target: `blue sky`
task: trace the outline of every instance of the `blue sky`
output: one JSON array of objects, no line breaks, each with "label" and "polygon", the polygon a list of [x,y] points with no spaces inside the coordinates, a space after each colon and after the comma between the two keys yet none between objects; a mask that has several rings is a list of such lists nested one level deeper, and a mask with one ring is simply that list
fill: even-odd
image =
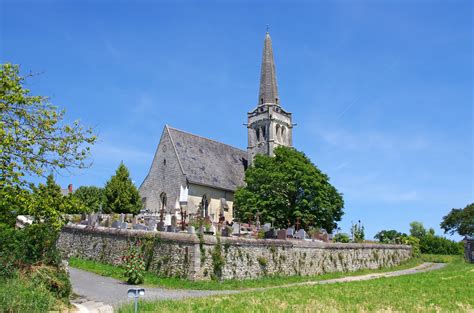
[{"label": "blue sky", "polygon": [[294,146],[308,155],[316,165],[330,176],[332,183],[345,195],[345,213],[341,226],[348,233],[352,221],[362,220],[369,238],[382,229],[408,230],[408,223],[416,219],[440,233],[439,224],[442,218],[452,207],[463,207],[473,201],[473,45],[472,3],[465,1],[186,1],[2,1],[0,5],[0,61],[21,64],[23,73],[31,72],[43,73],[29,81],[29,87],[35,94],[48,95],[54,104],[66,108],[69,120],[80,118],[83,123],[95,127],[100,139],[93,151],[93,167],[56,178],[63,185],[104,185],[122,160],[128,166],[137,185],[145,178],[165,124],[246,149],[246,115],[257,103],[261,55],[266,24],[270,24],[282,107],[292,112],[297,126],[294,130]]}]

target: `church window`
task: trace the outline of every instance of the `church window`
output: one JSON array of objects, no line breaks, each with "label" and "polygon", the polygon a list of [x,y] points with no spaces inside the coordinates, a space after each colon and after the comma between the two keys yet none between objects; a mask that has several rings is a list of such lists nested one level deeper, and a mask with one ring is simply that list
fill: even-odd
[{"label": "church window", "polygon": [[166,165],[166,159],[163,160],[163,165]]},{"label": "church window", "polygon": [[266,127],[264,126],[263,125],[261,129],[262,131],[262,139],[265,140],[266,140],[267,136],[266,138]]},{"label": "church window", "polygon": [[258,143],[260,140],[260,131],[258,127],[256,130],[256,136]]},{"label": "church window", "polygon": [[277,123],[275,132],[276,134],[277,140],[279,141],[281,140],[280,131],[280,127]]},{"label": "church window", "polygon": [[278,98],[275,98],[276,104],[278,104]]},{"label": "church window", "polygon": [[261,104],[263,104],[263,98],[261,98]]},{"label": "church window", "polygon": [[208,212],[209,207],[209,203],[208,199],[206,195],[204,195],[202,196],[201,205],[203,217],[205,217],[209,216],[209,210]]},{"label": "church window", "polygon": [[166,210],[167,202],[167,198],[166,193],[162,192],[164,193],[161,193],[160,198],[161,209],[164,213]]},{"label": "church window", "polygon": [[281,141],[284,143],[286,143],[286,128],[283,126],[281,129]]}]

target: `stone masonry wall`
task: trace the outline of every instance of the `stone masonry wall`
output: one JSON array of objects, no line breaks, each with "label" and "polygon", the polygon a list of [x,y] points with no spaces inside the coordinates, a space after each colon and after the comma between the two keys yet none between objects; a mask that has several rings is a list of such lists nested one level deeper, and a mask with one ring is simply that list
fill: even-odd
[{"label": "stone masonry wall", "polygon": [[223,279],[241,279],[261,277],[267,275],[316,275],[329,272],[347,272],[362,269],[373,269],[397,265],[411,258],[411,247],[403,245],[360,244],[326,243],[295,240],[261,240],[231,237],[199,236],[192,234],[152,232],[133,230],[119,230],[101,227],[89,228],[81,225],[68,225],[63,228],[57,245],[66,256],[76,256],[117,265],[119,265],[131,239],[140,239],[145,248],[150,270],[162,276],[174,276],[199,280],[219,276]]}]

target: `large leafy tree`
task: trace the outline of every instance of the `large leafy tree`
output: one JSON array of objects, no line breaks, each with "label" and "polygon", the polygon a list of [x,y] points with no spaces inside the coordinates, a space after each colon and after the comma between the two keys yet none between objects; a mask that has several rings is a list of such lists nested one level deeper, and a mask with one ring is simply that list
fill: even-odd
[{"label": "large leafy tree", "polygon": [[47,97],[31,95],[30,91],[24,87],[26,80],[32,75],[24,76],[20,75],[18,65],[6,64],[0,64],[0,188],[16,185],[27,185],[28,176],[45,176],[52,172],[74,168],[83,168],[89,165],[86,160],[89,155],[90,145],[94,143],[96,139],[91,129],[85,129],[77,120],[70,125],[63,122],[65,112],[52,105]]},{"label": "large leafy tree", "polygon": [[142,203],[137,189],[130,178],[129,172],[125,165],[121,162],[116,172],[106,184],[104,192],[105,196],[105,207],[104,212],[125,213],[130,213],[137,214],[142,208]]},{"label": "large leafy tree", "polygon": [[75,198],[83,204],[87,212],[97,211],[104,206],[104,188],[93,186],[81,186],[74,192],[73,197]]},{"label": "large leafy tree", "polygon": [[406,234],[399,232],[395,230],[382,230],[377,233],[374,237],[376,239],[380,241],[378,242],[390,244],[396,243],[400,243],[402,242],[402,238],[407,236]]},{"label": "large leafy tree", "polygon": [[453,234],[457,232],[460,236],[467,236],[474,237],[474,203],[471,203],[463,209],[457,209],[455,208],[450,211],[448,215],[444,216],[442,221],[440,225],[443,230],[447,233]]},{"label": "large leafy tree", "polygon": [[341,220],[344,204],[342,196],[329,182],[329,177],[318,169],[303,153],[289,147],[278,147],[274,150],[275,156],[256,155],[253,165],[245,171],[245,186],[238,189],[235,193],[235,215],[242,220],[254,220],[256,215],[260,214],[260,221],[268,222],[272,221],[276,227],[284,228],[291,224],[295,224],[299,218],[302,227],[314,226],[323,228],[330,232],[337,227],[337,222]]}]

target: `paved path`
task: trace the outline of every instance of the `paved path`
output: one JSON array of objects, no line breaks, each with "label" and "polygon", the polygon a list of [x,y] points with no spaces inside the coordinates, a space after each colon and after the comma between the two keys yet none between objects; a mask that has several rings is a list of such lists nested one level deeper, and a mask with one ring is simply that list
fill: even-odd
[{"label": "paved path", "polygon": [[[190,297],[202,297],[214,295],[231,294],[248,291],[258,291],[276,288],[281,288],[305,285],[325,284],[367,280],[385,277],[390,277],[414,274],[439,269],[447,265],[440,263],[424,263],[416,267],[410,269],[388,272],[346,277],[320,281],[313,281],[268,287],[256,288],[241,290],[223,290],[219,291],[205,290],[184,290],[157,288],[153,288],[147,287],[144,299],[148,300],[173,299],[180,299]],[[103,303],[118,307],[122,303],[130,301],[127,297],[127,291],[131,286],[121,281],[112,278],[100,276],[96,274],[70,267],[69,272],[74,293],[80,296],[79,300],[84,306],[95,307],[99,306],[98,303]]]}]

